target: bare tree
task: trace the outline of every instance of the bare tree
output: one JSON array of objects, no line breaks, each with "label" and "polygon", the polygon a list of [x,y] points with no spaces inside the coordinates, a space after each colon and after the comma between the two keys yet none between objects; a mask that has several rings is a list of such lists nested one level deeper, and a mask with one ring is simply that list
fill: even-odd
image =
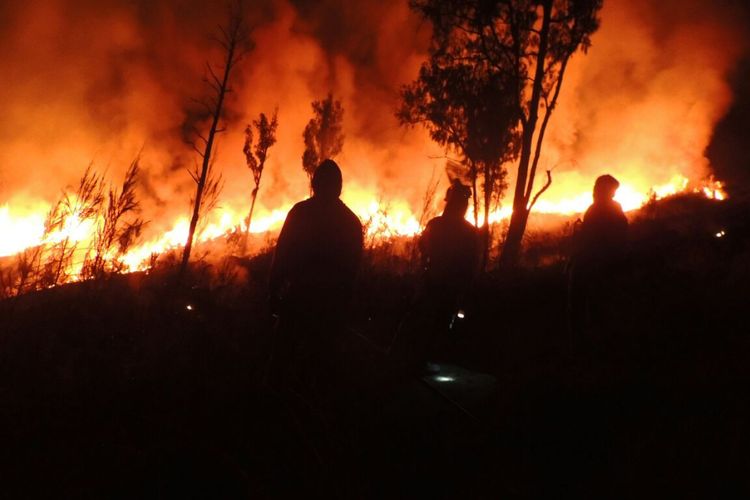
[{"label": "bare tree", "polygon": [[423,195],[422,205],[418,222],[420,228],[423,228],[435,214],[434,202],[440,182],[440,179],[436,172],[434,168]]},{"label": "bare tree", "polygon": [[25,250],[16,256],[14,264],[14,286],[13,295],[20,295],[28,291],[33,290],[39,287],[41,265],[41,261],[44,250],[44,244],[25,249]]},{"label": "bare tree", "polygon": [[242,242],[241,251],[242,255],[246,252],[247,244],[251,221],[266,161],[268,157],[268,151],[276,142],[276,132],[278,125],[278,108],[274,112],[270,121],[264,113],[260,113],[259,118],[253,121],[253,125],[257,131],[258,135],[258,141],[253,148],[253,131],[250,124],[247,125],[245,132],[245,141],[243,149],[246,159],[247,166],[252,172],[254,183],[254,187],[251,194],[251,206],[246,221],[246,230]]},{"label": "bare tree", "polygon": [[[220,196],[224,186],[223,174],[216,172],[215,164],[216,154],[214,154],[209,164],[206,176],[205,185],[202,195],[199,212],[198,221],[195,232],[197,234],[201,234],[205,228],[208,222],[208,214],[214,210],[218,205]],[[197,184],[200,177],[200,166],[196,164],[193,170],[188,172]],[[192,196],[190,200],[190,206],[194,206],[196,197]]]},{"label": "bare tree", "polygon": [[55,286],[66,281],[69,276],[68,273],[78,246],[77,241],[72,237],[76,230],[89,221],[94,220],[99,216],[101,207],[104,200],[102,176],[93,172],[91,163],[86,169],[74,194],[66,192],[62,197],[52,208],[48,214],[45,223],[45,237],[59,234],[59,239],[50,246],[50,252],[44,261],[40,285],[46,287]]},{"label": "bare tree", "polygon": [[[70,273],[76,269],[76,259],[85,251],[80,272],[80,278],[87,279],[99,278],[108,273],[122,272],[124,265],[120,259],[137,239],[144,224],[138,216],[130,217],[140,211],[135,191],[139,167],[139,157],[130,164],[121,188],[110,187],[106,197],[103,176],[96,173],[91,164],[87,166],[75,190],[65,190],[59,200],[47,213],[41,243],[18,254],[10,268],[2,270],[0,287],[5,295],[18,295],[35,290],[60,285],[75,277]],[[96,226],[90,247],[81,249],[81,241],[88,241],[88,236],[80,234],[82,229],[87,231],[91,224]]]},{"label": "bare tree", "polygon": [[303,135],[305,146],[305,150],[302,158],[303,168],[311,181],[316,168],[324,159],[334,158],[343,149],[344,137],[342,130],[343,110],[341,103],[333,98],[333,94],[329,93],[326,99],[319,101],[314,101],[312,105],[314,116],[310,120],[305,128]]},{"label": "bare tree", "polygon": [[[440,182],[440,178],[434,167],[431,176],[426,186],[423,196],[421,209],[420,209],[418,222],[420,230],[425,227],[428,222],[432,219],[436,212],[434,202]],[[409,260],[413,263],[418,263],[419,259],[416,258],[418,254],[418,245],[419,235],[412,239]]]},{"label": "bare tree", "polygon": [[[187,239],[183,252],[180,270],[180,279],[184,277],[189,261],[195,235],[201,213],[201,206],[209,184],[209,173],[213,158],[212,154],[217,134],[223,132],[224,128],[219,126],[223,116],[224,104],[226,95],[231,92],[230,79],[233,70],[243,56],[250,49],[250,42],[248,33],[240,6],[236,4],[229,14],[229,19],[226,26],[218,26],[219,34],[214,39],[224,50],[223,66],[219,70],[220,77],[210,62],[206,64],[206,75],[203,81],[209,86],[209,95],[206,99],[199,101],[211,118],[211,123],[206,136],[196,130],[197,140],[202,141],[202,147],[192,144],[193,148],[202,160],[200,169],[191,175],[196,184],[196,192],[192,202],[193,210]],[[214,190],[218,192],[218,187]]]},{"label": "bare tree", "polygon": [[140,204],[136,196],[136,190],[137,180],[140,169],[139,165],[140,157],[136,157],[127,169],[123,183],[119,190],[113,187],[109,188],[106,204],[102,211],[92,248],[93,256],[87,257],[82,270],[82,276],[86,279],[99,279],[109,272],[120,272],[123,267],[120,259],[132,245],[140,235],[144,221],[136,215],[140,212]]}]

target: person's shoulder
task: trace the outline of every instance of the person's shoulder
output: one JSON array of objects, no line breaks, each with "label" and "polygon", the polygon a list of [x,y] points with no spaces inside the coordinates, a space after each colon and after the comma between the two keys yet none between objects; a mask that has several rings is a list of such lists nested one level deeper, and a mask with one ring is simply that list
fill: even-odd
[{"label": "person's shoulder", "polygon": [[443,220],[443,216],[436,216],[428,221],[426,225],[425,224],[425,229],[438,226],[442,224]]},{"label": "person's shoulder", "polygon": [[289,212],[289,215],[298,214],[303,213],[311,209],[312,205],[312,198],[309,198],[298,202],[293,205]]},{"label": "person's shoulder", "polygon": [[423,232],[428,233],[432,233],[436,235],[450,234],[455,231],[455,223],[448,218],[442,215],[439,215],[429,220],[426,224]]},{"label": "person's shoulder", "polygon": [[582,220],[583,224],[587,224],[587,222],[591,222],[592,217],[596,215],[599,210],[599,208],[596,204],[592,203],[586,210],[583,215]]},{"label": "person's shoulder", "polygon": [[628,220],[626,215],[620,203],[616,202],[613,203],[615,208],[614,208],[616,219],[617,217],[618,222],[623,224],[628,225]]},{"label": "person's shoulder", "polygon": [[461,219],[460,222],[461,227],[466,231],[477,232],[477,228],[470,222],[465,219]]},{"label": "person's shoulder", "polygon": [[461,234],[462,234],[466,237],[471,237],[479,235],[477,228],[471,223],[465,219],[461,219],[458,221],[456,221],[456,225]]},{"label": "person's shoulder", "polygon": [[359,217],[341,200],[339,200],[339,204],[341,212],[350,224],[357,227],[361,230],[362,226],[362,223]]},{"label": "person's shoulder", "polygon": [[313,206],[315,202],[314,198],[312,197],[296,202],[292,208],[293,210],[296,209],[298,210]]},{"label": "person's shoulder", "polygon": [[612,199],[606,206],[606,211],[609,217],[614,217],[620,219],[625,218],[624,211],[620,203]]},{"label": "person's shoulder", "polygon": [[310,217],[311,207],[309,203],[310,199],[307,199],[294,204],[288,212],[285,221],[285,225],[297,225],[304,224],[304,220]]}]

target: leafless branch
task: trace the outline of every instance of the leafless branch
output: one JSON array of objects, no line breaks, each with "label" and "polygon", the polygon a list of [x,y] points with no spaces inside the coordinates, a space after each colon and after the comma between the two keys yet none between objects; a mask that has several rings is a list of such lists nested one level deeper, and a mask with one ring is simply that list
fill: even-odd
[{"label": "leafless branch", "polygon": [[202,107],[207,113],[211,113],[213,111],[212,110],[208,104],[203,100],[194,98],[190,98],[190,102],[192,102]]},{"label": "leafless branch", "polygon": [[552,181],[551,170],[546,170],[547,180],[544,186],[537,192],[528,208],[529,212],[531,210],[538,199],[551,185]]},{"label": "leafless branch", "polygon": [[210,63],[206,61],[205,65],[206,69],[214,84],[215,84],[217,88],[221,88],[222,83],[218,76],[215,73]]},{"label": "leafless branch", "polygon": [[191,141],[187,143],[191,146],[191,147],[198,155],[202,157],[204,156],[204,152],[197,147],[194,142]]},{"label": "leafless branch", "polygon": [[194,182],[199,183],[200,178],[198,172],[198,167],[196,163],[195,166],[195,170],[192,170],[186,167],[185,168],[185,169],[193,180]]},{"label": "leafless branch", "polygon": [[530,195],[540,156],[541,156],[541,145],[552,113],[556,105],[560,92],[562,84],[564,72],[566,68],[569,56],[563,59],[552,99],[548,106],[546,106],[544,116],[540,126],[529,175],[529,184],[525,194],[527,201]]}]

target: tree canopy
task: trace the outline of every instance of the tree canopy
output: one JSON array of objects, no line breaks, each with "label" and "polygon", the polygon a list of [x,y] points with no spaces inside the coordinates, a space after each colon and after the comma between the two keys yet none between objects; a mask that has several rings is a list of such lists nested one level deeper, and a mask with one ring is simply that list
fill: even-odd
[{"label": "tree canopy", "polygon": [[[447,126],[456,122],[454,113],[441,114],[428,107],[423,119],[432,124],[431,133],[436,142],[453,144],[454,137],[465,136],[465,152],[487,157],[503,150],[503,160],[518,156],[516,183],[514,191],[513,214],[503,252],[513,263],[517,258],[531,205],[535,178],[545,131],[558,97],[569,58],[579,49],[586,50],[590,45],[590,36],[599,26],[598,14],[603,0],[412,0],[411,6],[433,24],[433,33],[429,61],[423,65],[419,78],[410,88],[416,98],[422,85],[430,89],[430,100],[451,102],[457,93],[468,92],[479,104],[479,115],[494,115],[494,120],[476,120],[484,128],[470,127],[470,116],[458,116],[465,129],[455,130]],[[510,146],[518,140],[517,152]],[[404,102],[408,105],[410,96],[405,94]],[[434,84],[437,76],[441,83]],[[453,103],[444,107],[452,109]]]},{"label": "tree canopy", "polygon": [[313,101],[312,106],[314,115],[310,120],[304,130],[303,136],[305,145],[305,149],[302,158],[303,168],[311,179],[316,168],[323,160],[334,157],[342,151],[344,140],[344,136],[342,131],[343,113],[343,108],[339,100],[334,100],[331,92],[325,99],[318,101]]},{"label": "tree canopy", "polygon": [[500,196],[505,186],[505,170],[501,167],[517,155],[520,137],[515,126],[518,120],[515,106],[508,100],[509,92],[498,92],[498,89],[513,87],[512,79],[500,82],[497,75],[477,71],[472,64],[437,54],[422,66],[418,79],[402,89],[402,103],[397,115],[401,122],[411,124],[421,123],[427,128],[433,140],[457,154],[464,171],[462,175],[470,181],[474,190],[474,218],[478,223],[477,183],[481,181],[484,197],[485,223],[493,200]]}]

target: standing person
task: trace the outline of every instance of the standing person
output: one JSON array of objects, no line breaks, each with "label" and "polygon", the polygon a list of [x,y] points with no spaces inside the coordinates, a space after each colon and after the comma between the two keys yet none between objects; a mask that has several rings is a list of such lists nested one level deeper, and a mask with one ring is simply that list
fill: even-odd
[{"label": "standing person", "polygon": [[628,221],[619,203],[613,199],[620,184],[613,176],[606,174],[596,179],[593,191],[593,204],[588,208],[578,231],[574,236],[573,247],[568,287],[568,314],[569,326],[573,334],[580,335],[592,321],[595,326],[602,327],[604,318],[602,314],[601,301],[607,299],[612,293],[612,277],[621,266],[627,243]]},{"label": "standing person", "polygon": [[273,312],[279,316],[271,373],[272,378],[282,377],[288,382],[290,377],[298,377],[330,364],[341,338],[343,320],[363,250],[363,237],[362,226],[358,218],[339,198],[342,187],[342,175],[339,167],[333,160],[327,159],[318,166],[312,177],[312,197],[296,204],[288,214],[279,236],[270,272],[270,295]]},{"label": "standing person", "polygon": [[[419,246],[424,272],[422,293],[418,306],[424,321],[417,332],[417,344],[418,356],[421,360],[434,353],[438,343],[444,339],[463,306],[463,301],[477,273],[480,254],[479,236],[476,228],[465,219],[471,193],[470,189],[455,179],[447,191],[445,199],[446,204],[443,213],[429,221],[419,239]],[[428,371],[437,371],[438,367],[430,363],[426,367]]]}]

